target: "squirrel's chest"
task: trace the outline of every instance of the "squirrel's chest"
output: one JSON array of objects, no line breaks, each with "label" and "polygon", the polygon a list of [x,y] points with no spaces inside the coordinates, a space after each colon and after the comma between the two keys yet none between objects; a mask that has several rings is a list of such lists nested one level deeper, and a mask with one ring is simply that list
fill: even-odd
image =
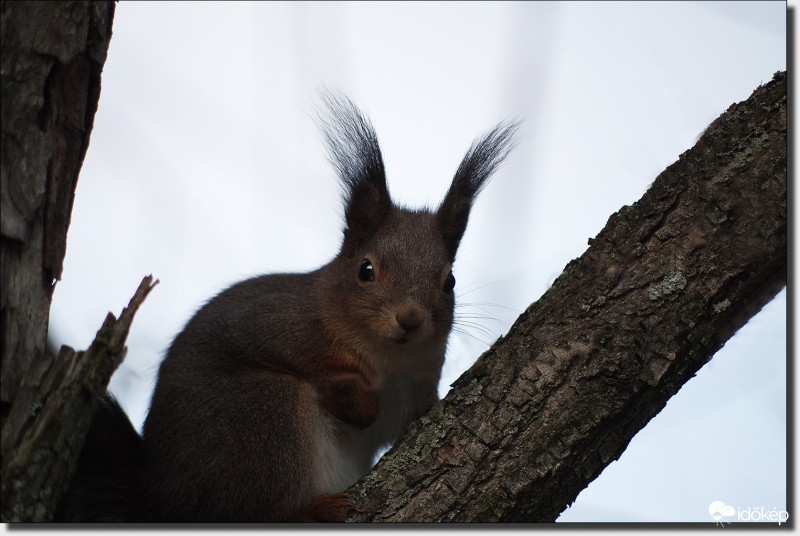
[{"label": "squirrel's chest", "polygon": [[437,386],[421,385],[399,377],[395,377],[387,381],[380,392],[379,412],[376,421],[366,429],[359,429],[353,426],[344,424],[326,414],[320,414],[320,433],[317,437],[316,484],[320,494],[334,493],[343,491],[371,469],[375,461],[374,457],[381,448],[390,445],[406,428],[416,415],[422,397],[427,397],[426,391],[435,390]]}]

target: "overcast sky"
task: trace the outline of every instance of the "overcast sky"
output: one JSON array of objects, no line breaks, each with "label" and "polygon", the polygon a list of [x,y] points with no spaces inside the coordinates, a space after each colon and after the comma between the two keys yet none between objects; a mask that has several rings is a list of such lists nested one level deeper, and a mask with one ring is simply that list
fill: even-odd
[{"label": "overcast sky", "polygon": [[[688,150],[711,121],[786,66],[786,5],[782,2],[647,2],[205,3],[118,3],[94,129],[76,193],[62,281],[56,287],[51,315],[51,335],[57,343],[86,349],[109,309],[118,315],[145,274],[161,280],[137,314],[128,341],[128,356],[111,383],[137,427],[143,422],[158,365],[170,341],[200,305],[233,282],[261,273],[311,270],[331,260],[340,246],[342,217],[337,183],[312,118],[319,86],[336,87],[351,95],[372,118],[383,149],[390,191],[396,201],[410,206],[437,205],[471,141],[503,118],[525,117],[522,141],[478,199],[454,267],[463,312],[483,315],[480,328],[452,335],[441,394],[588,245],[614,211],[639,199],[657,174]],[[707,364],[561,517],[563,521],[710,521],[709,504],[718,500],[738,508],[786,509],[786,294],[785,289]]]}]

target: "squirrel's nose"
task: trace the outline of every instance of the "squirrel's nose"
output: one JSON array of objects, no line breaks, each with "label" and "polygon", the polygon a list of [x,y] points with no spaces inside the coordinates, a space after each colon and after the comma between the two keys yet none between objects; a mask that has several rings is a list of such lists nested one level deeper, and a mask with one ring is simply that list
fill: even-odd
[{"label": "squirrel's nose", "polygon": [[397,312],[396,316],[396,320],[399,326],[408,333],[412,332],[421,326],[425,319],[423,312],[416,308],[411,307],[405,308]]}]

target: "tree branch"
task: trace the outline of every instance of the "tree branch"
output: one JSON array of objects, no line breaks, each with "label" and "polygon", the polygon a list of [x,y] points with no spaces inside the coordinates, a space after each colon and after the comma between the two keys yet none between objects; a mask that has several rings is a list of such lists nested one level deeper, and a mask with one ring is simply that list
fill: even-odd
[{"label": "tree branch", "polygon": [[71,479],[97,404],[97,398],[103,394],[114,371],[123,359],[126,352],[125,342],[135,313],[150,291],[158,282],[148,275],[143,280],[129,304],[117,319],[110,312],[88,350],[76,352],[68,346],[63,346],[56,361],[43,361],[29,370],[22,383],[22,388],[34,400],[24,400],[14,405],[7,421],[19,425],[9,429],[5,439],[15,446],[2,460],[4,493],[2,516],[5,521],[42,521],[50,519],[59,499],[66,490]]},{"label": "tree branch", "polygon": [[569,263],[550,289],[517,320],[506,337],[502,338],[453,384],[453,389],[407,432],[366,476],[348,491],[358,507],[353,521],[553,521],[595,477],[624,451],[631,439],[729,338],[785,286],[787,265],[786,164],[786,72],[759,88],[743,103],[735,104],[710,125],[695,146],[659,175],[641,200],[616,212],[581,257]]},{"label": "tree branch", "polygon": [[72,415],[50,390],[61,384],[60,374],[78,373],[64,353],[57,359],[45,352],[50,304],[55,281],[61,276],[67,233],[77,179],[87,148],[100,93],[100,77],[108,48],[115,2],[5,2],[0,5],[2,121],[0,191],[0,271],[2,279],[0,302],[0,400],[2,404],[2,475],[0,490],[3,520],[47,520],[61,489],[67,485],[70,475],[58,469],[73,466],[82,442],[60,443],[50,426],[57,420]]}]

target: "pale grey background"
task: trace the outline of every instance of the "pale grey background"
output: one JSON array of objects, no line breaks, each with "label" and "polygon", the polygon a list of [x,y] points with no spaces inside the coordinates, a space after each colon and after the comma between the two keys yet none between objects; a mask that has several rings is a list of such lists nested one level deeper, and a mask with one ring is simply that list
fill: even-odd
[{"label": "pale grey background", "polygon": [[[151,273],[161,281],[139,311],[128,339],[129,354],[111,384],[138,427],[144,419],[157,366],[171,339],[203,301],[237,280],[265,272],[310,270],[328,262],[340,245],[341,210],[337,186],[312,119],[316,90],[322,83],[344,89],[371,115],[381,141],[391,192],[397,201],[414,206],[438,204],[470,142],[503,117],[526,117],[523,141],[477,201],[455,268],[462,312],[484,314],[483,328],[453,335],[440,393],[533,301],[545,291],[569,260],[580,255],[613,212],[637,200],[657,174],[693,145],[703,129],[732,103],[743,100],[786,65],[786,7],[783,2],[455,3],[118,3],[95,127],[77,189],[62,282],[55,289],[50,331],[56,342],[87,348],[109,309],[118,314],[144,275]],[[710,521],[708,505],[717,499],[737,508],[786,509],[786,291],[782,292],[705,366],[559,519],[563,521]]]}]

